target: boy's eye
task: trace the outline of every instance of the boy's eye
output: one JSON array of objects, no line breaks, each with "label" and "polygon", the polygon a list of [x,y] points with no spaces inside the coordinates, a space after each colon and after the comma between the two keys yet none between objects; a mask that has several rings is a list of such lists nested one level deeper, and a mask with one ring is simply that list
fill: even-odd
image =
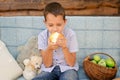
[{"label": "boy's eye", "polygon": [[54,25],[49,25],[49,27],[52,27]]},{"label": "boy's eye", "polygon": [[61,24],[57,24],[57,26],[61,26]]}]

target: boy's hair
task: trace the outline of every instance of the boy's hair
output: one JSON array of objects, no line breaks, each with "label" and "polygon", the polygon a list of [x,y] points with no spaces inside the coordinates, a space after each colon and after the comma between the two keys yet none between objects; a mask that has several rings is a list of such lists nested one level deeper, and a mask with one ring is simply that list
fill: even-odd
[{"label": "boy's hair", "polygon": [[44,17],[46,21],[46,17],[48,13],[50,13],[54,15],[55,16],[62,15],[64,20],[65,20],[65,11],[63,7],[61,6],[62,5],[56,2],[51,2],[53,3],[50,3],[45,7],[44,12]]}]

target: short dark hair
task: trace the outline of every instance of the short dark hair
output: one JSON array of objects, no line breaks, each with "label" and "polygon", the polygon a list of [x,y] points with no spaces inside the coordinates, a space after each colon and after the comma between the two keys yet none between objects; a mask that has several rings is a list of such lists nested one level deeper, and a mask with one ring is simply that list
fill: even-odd
[{"label": "short dark hair", "polygon": [[46,17],[48,13],[50,13],[54,15],[55,16],[62,15],[64,20],[65,20],[65,11],[61,4],[56,2],[52,2],[52,3],[47,4],[44,10],[44,17],[46,21]]}]

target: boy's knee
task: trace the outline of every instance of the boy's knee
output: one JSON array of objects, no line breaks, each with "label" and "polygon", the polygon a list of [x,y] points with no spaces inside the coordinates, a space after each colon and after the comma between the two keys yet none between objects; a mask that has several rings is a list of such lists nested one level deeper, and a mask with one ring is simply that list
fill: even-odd
[{"label": "boy's knee", "polygon": [[[68,70],[64,72],[63,72],[60,77],[60,80],[79,80],[77,71],[73,70]],[[69,77],[68,78],[68,76],[69,76]]]}]

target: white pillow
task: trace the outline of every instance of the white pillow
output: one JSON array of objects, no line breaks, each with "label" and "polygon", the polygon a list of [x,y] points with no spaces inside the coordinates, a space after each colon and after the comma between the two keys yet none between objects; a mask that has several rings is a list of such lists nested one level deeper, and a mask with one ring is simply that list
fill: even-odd
[{"label": "white pillow", "polygon": [[17,63],[13,56],[10,54],[5,44],[0,40],[0,80],[14,80],[22,74],[22,70],[23,71]]}]

